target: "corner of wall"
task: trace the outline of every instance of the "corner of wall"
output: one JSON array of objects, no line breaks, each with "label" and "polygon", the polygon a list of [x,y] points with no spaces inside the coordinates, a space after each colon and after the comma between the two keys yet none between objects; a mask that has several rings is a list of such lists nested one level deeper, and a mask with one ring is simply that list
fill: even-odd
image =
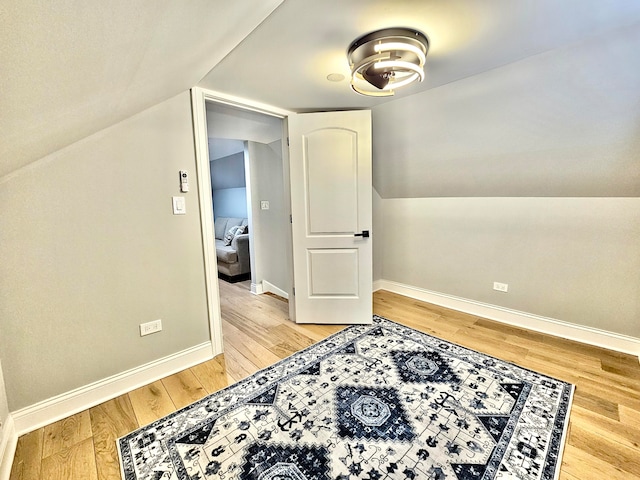
[{"label": "corner of wall", "polygon": [[374,282],[382,279],[384,275],[383,264],[384,259],[383,250],[384,241],[382,237],[384,233],[384,217],[382,209],[382,202],[383,200],[374,187],[372,190],[372,218],[373,246],[373,278]]},{"label": "corner of wall", "polygon": [[1,430],[2,437],[0,439],[0,480],[8,480],[10,475],[17,445],[18,437],[12,415],[10,413],[2,425]]}]

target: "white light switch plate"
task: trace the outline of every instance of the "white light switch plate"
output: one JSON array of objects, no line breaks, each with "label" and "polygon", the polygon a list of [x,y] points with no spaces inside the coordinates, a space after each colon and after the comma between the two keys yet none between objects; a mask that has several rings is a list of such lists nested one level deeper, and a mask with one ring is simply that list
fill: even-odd
[{"label": "white light switch plate", "polygon": [[269,201],[261,201],[261,209],[264,210],[269,210]]},{"label": "white light switch plate", "polygon": [[173,214],[176,215],[185,215],[186,213],[186,207],[185,198],[180,196],[174,196],[173,198],[172,196]]}]

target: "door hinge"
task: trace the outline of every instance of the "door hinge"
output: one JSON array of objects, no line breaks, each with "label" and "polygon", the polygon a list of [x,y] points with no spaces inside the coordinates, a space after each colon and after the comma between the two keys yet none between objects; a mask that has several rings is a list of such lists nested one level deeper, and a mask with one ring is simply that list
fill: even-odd
[{"label": "door hinge", "polygon": [[287,136],[287,146],[290,146],[289,136],[288,138]]},{"label": "door hinge", "polygon": [[295,296],[296,295],[295,290],[295,286],[293,289],[293,295]]},{"label": "door hinge", "polygon": [[290,214],[290,222],[292,225],[292,214]]}]

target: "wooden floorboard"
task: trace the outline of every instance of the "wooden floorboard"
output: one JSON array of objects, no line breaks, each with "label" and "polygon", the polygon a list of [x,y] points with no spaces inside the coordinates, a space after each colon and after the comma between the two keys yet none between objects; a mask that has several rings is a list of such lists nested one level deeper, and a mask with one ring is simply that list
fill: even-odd
[{"label": "wooden floorboard", "polygon": [[180,409],[202,398],[208,394],[207,390],[205,389],[191,370],[184,370],[168,377],[164,378],[162,382],[176,408]]},{"label": "wooden floorboard", "polygon": [[122,395],[111,400],[89,409],[94,446],[97,475],[98,480],[118,479],[120,471],[116,448],[116,439],[139,427],[128,395]]},{"label": "wooden floorboard", "polygon": [[[252,295],[249,282],[231,284],[220,282],[225,354],[133,391],[85,411],[22,436],[19,440],[9,480],[120,480],[119,465],[115,444],[116,439],[139,427],[147,424],[274,363],[344,328],[338,325],[298,325],[288,321],[288,303],[276,295]],[[612,480],[640,479],[640,365],[636,357],[507,325],[380,290],[373,295],[374,313],[433,335],[575,384],[576,388],[568,435],[559,480],[605,479]]]},{"label": "wooden floorboard", "polygon": [[48,457],[80,442],[88,438],[92,437],[92,433],[90,419],[89,411],[86,410],[75,415],[73,415],[60,421],[44,427],[43,457]]},{"label": "wooden floorboard", "polygon": [[140,426],[146,425],[173,412],[177,409],[165,387],[161,380],[157,381],[132,391],[128,394],[137,420]]}]

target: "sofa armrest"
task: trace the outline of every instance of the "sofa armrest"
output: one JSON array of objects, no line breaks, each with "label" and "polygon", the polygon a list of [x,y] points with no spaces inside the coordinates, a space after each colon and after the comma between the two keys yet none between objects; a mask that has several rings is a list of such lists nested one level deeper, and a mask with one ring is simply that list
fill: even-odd
[{"label": "sofa armrest", "polygon": [[240,264],[240,268],[241,272],[245,273],[250,271],[250,265],[249,242],[249,234],[242,234],[235,236],[232,240],[231,246],[237,253],[238,261]]}]

